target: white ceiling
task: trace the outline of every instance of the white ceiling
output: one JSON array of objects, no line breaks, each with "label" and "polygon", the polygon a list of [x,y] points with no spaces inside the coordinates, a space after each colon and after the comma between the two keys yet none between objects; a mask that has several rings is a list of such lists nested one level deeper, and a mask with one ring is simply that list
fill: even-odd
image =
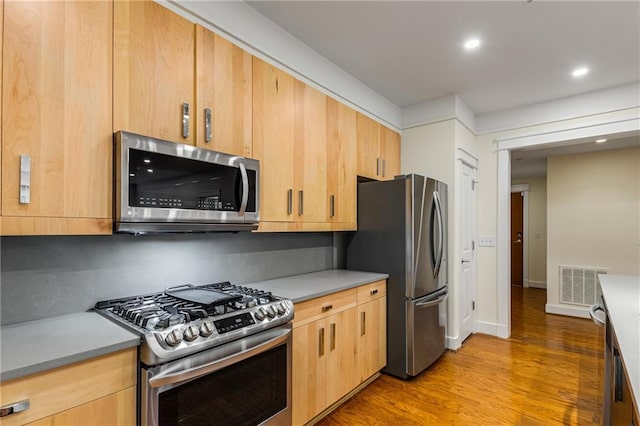
[{"label": "white ceiling", "polygon": [[[248,1],[249,5],[399,107],[404,107],[455,94],[476,114],[486,113],[612,87],[640,80],[640,1],[537,1],[523,1],[468,2],[450,1]],[[470,35],[482,39],[482,46],[474,52],[465,51],[461,45]],[[588,66],[591,72],[582,79],[573,79],[570,74],[576,66]]]}]

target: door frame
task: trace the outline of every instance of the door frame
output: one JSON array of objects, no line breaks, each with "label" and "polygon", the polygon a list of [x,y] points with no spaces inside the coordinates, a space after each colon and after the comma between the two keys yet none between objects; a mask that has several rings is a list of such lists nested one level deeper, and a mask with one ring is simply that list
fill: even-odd
[{"label": "door frame", "polygon": [[496,139],[497,169],[497,263],[497,314],[496,333],[498,337],[509,338],[511,331],[510,239],[510,202],[511,172],[510,163],[512,150],[528,147],[547,147],[560,146],[569,143],[584,143],[591,142],[598,137],[629,136],[640,134],[640,119],[635,108],[625,111],[620,115],[600,117],[583,121],[581,125],[542,133],[528,133],[518,136]]},{"label": "door frame", "polygon": [[520,192],[523,194],[523,240],[525,243],[523,246],[523,288],[529,287],[528,274],[528,250],[529,238],[528,231],[529,225],[528,221],[529,199],[530,184],[517,184],[515,185],[511,185],[511,193]]}]

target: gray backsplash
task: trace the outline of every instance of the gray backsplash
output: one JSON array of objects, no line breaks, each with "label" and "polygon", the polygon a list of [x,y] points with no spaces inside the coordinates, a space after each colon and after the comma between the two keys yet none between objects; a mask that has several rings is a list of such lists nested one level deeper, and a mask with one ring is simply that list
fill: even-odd
[{"label": "gray backsplash", "polygon": [[83,311],[92,307],[97,301],[158,291],[170,286],[188,283],[199,284],[226,281],[239,284],[328,269],[342,263],[341,256],[340,239],[335,239],[331,233],[264,234],[242,233],[213,233],[213,234],[78,236],[46,237],[3,237],[0,241],[1,258],[0,295],[0,321],[3,325]]}]

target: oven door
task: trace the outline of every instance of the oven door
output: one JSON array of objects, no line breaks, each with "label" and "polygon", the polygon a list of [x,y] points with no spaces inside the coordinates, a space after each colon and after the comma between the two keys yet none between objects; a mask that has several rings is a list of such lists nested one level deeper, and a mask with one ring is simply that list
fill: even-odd
[{"label": "oven door", "polygon": [[165,426],[174,425],[290,425],[291,421],[291,325],[287,324],[180,359],[158,366],[141,368],[141,425]]}]

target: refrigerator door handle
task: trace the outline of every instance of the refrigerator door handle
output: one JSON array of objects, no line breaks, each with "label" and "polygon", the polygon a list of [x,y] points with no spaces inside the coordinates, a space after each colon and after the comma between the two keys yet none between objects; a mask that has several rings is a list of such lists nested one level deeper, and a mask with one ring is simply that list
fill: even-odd
[{"label": "refrigerator door handle", "polygon": [[417,308],[424,308],[431,307],[437,305],[442,302],[446,301],[448,297],[448,293],[447,293],[435,299],[425,302],[416,303],[415,306]]},{"label": "refrigerator door handle", "polygon": [[443,234],[444,228],[442,213],[442,209],[439,194],[436,190],[433,193],[436,210],[436,214],[438,222],[438,253],[435,264],[434,271],[434,278],[437,278],[439,274],[442,262],[443,257],[444,243],[444,238]]}]

